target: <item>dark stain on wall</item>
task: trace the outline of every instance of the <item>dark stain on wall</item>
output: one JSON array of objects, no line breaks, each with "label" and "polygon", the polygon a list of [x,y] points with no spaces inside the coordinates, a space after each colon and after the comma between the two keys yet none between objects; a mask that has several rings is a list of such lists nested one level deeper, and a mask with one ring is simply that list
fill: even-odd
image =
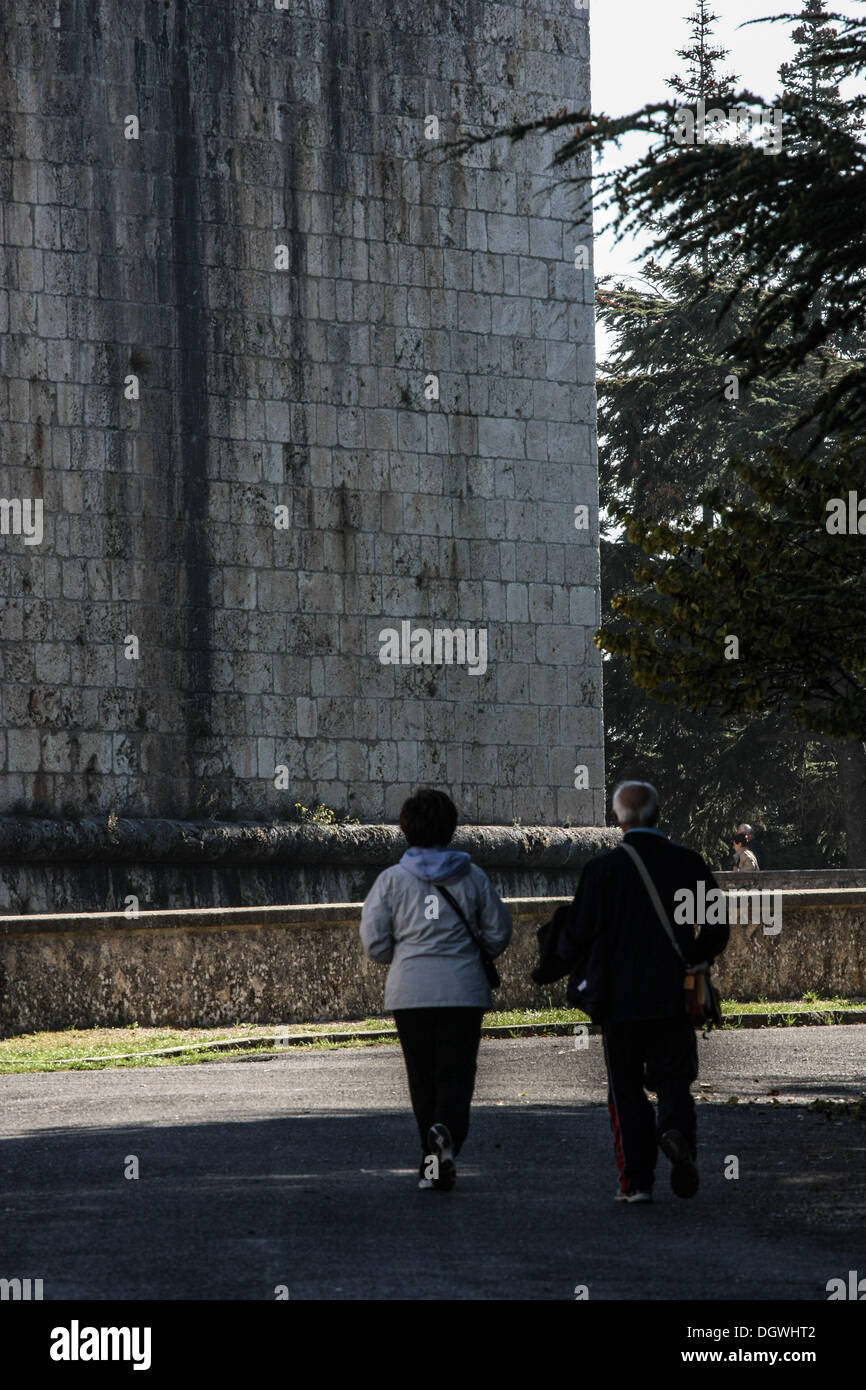
[{"label": "dark stain on wall", "polygon": [[[197,775],[201,743],[211,735],[210,565],[208,539],[209,505],[207,392],[207,342],[197,180],[201,157],[194,115],[190,71],[191,48],[194,40],[190,30],[190,7],[186,0],[177,0],[175,29],[171,40],[173,133],[173,207],[171,211],[174,265],[178,373],[173,456],[181,481],[183,587],[185,602],[184,665],[182,682],[189,797],[194,806],[202,786]],[[204,22],[212,25],[215,16],[207,14]]]}]

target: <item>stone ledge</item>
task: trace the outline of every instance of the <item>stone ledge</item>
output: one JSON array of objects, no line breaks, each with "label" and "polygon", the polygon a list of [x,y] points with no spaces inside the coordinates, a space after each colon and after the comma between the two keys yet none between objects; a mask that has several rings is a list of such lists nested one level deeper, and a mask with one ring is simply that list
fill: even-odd
[{"label": "stone ledge", "polygon": [[862,887],[866,890],[866,869],[769,869],[753,872],[714,870],[714,875],[720,887],[800,889],[815,888],[824,889]]},{"label": "stone ledge", "polygon": [[[187,863],[230,861],[240,863],[279,860],[366,866],[391,865],[407,845],[397,825],[319,825],[242,822],[189,822],[165,819],[118,819],[110,823],[103,817],[84,818],[77,822],[0,815],[0,860],[62,862],[76,860]],[[620,832],[599,827],[460,826],[451,844],[470,853],[477,864],[521,868],[579,868],[589,857],[616,844]]]},{"label": "stone ledge", "polygon": [[[159,930],[252,930],[268,927],[329,927],[358,925],[363,904],[353,903],[299,904],[232,908],[222,907],[140,911],[136,917],[127,917],[124,912],[35,914],[23,916],[0,916],[0,935],[16,935],[120,931],[126,934]],[[779,889],[783,912],[866,906],[866,889],[855,887],[831,889]],[[557,908],[572,900],[568,897],[548,897],[506,898],[505,903],[516,922],[546,921]],[[755,888],[727,890],[727,898],[738,892],[755,892]]]},{"label": "stone ledge", "polygon": [[[127,917],[123,912],[38,914],[0,917],[0,935],[10,936],[17,935],[119,931],[126,934],[159,930],[252,930],[269,927],[332,927],[357,926],[360,921],[362,903],[300,904],[234,908],[176,909],[141,911],[135,918]],[[541,919],[551,915],[556,908],[571,900],[563,897],[544,898],[504,899],[515,919]]]}]

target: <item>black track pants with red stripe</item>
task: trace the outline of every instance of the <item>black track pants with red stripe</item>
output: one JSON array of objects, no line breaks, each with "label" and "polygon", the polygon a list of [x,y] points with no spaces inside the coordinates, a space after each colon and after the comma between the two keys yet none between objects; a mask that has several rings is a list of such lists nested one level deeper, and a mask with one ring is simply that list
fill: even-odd
[{"label": "black track pants with red stripe", "polygon": [[[615,1022],[604,1025],[603,1039],[609,1086],[608,1102],[621,1190],[651,1191],[657,1158],[657,1137],[673,1128],[685,1136],[694,1154],[696,1147],[696,1127],[695,1104],[689,1088],[698,1075],[696,1038],[693,1024],[686,1018],[676,1018]],[[646,1088],[658,1094],[658,1118],[646,1094]]]}]

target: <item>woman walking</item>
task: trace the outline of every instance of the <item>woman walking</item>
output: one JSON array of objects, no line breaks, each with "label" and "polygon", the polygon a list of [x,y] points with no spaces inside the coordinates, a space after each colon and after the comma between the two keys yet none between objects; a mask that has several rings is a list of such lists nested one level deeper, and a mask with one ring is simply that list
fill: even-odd
[{"label": "woman walking", "polygon": [[418,1188],[452,1189],[456,1180],[455,1160],[467,1136],[482,1018],[493,1001],[481,949],[494,958],[506,948],[512,934],[512,918],[484,872],[465,853],[447,848],[459,819],[454,804],[446,794],[425,788],[408,799],[401,808],[400,825],[409,847],[397,864],[379,875],[364,903],[360,931],[365,951],[375,962],[390,963],[385,990],[385,1009],[394,1015],[405,1062],[411,1099],[421,1142]]}]

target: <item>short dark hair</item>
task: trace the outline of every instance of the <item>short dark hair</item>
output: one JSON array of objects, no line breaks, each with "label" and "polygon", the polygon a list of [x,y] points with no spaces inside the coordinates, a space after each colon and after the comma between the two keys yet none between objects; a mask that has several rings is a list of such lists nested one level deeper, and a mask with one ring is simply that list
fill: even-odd
[{"label": "short dark hair", "polygon": [[453,801],[444,793],[433,789],[423,788],[405,801],[400,812],[400,827],[410,846],[425,847],[446,846],[451,839],[458,821],[458,813]]},{"label": "short dark hair", "polygon": [[734,845],[741,844],[745,844],[747,838],[743,833],[738,833],[733,836],[732,842]]}]

